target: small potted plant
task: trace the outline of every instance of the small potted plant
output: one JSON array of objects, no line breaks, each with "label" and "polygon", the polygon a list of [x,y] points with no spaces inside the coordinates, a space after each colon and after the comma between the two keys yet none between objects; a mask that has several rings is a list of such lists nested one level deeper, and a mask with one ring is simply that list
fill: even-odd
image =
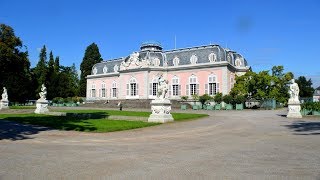
[{"label": "small potted plant", "polygon": [[233,97],[230,95],[224,95],[222,99],[225,104],[225,109],[228,110],[232,110],[233,109],[232,100],[233,102]]},{"label": "small potted plant", "polygon": [[181,104],[181,110],[186,110],[187,108],[187,106],[186,101],[187,101],[189,97],[187,96],[181,96],[181,100],[184,102]]},{"label": "small potted plant", "polygon": [[207,107],[206,102],[207,102],[213,98],[207,94],[203,94],[202,96],[199,96],[199,100],[202,106],[202,109],[207,109]]},{"label": "small potted plant", "polygon": [[315,115],[319,116],[320,114],[320,102],[313,102],[313,105],[312,114]]},{"label": "small potted plant", "polygon": [[243,110],[243,102],[245,101],[245,97],[242,95],[239,95],[235,96],[236,110]]},{"label": "small potted plant", "polygon": [[220,110],[221,108],[222,97],[222,93],[218,93],[214,96],[214,100],[216,104],[215,106],[215,110]]},{"label": "small potted plant", "polygon": [[193,93],[192,98],[194,101],[194,106],[193,104],[192,109],[197,110],[199,109],[199,107],[196,103],[199,99],[199,98],[198,94],[194,94]]}]

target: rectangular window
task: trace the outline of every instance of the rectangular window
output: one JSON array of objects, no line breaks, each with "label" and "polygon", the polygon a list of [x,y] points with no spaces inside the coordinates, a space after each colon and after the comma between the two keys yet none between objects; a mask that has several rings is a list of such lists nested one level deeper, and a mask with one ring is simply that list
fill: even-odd
[{"label": "rectangular window", "polygon": [[102,97],[106,97],[106,90],[107,89],[103,88],[101,94],[102,92]]},{"label": "rectangular window", "polygon": [[190,84],[190,95],[193,95],[197,93],[197,91],[196,84]]},{"label": "rectangular window", "polygon": [[117,97],[117,88],[112,88],[112,97]]},{"label": "rectangular window", "polygon": [[130,94],[132,96],[136,96],[137,95],[136,88],[137,90],[136,83],[131,83],[130,86],[130,91],[131,89]]},{"label": "rectangular window", "polygon": [[92,95],[91,93],[92,97],[96,97],[96,90],[94,89],[90,90],[92,91]]},{"label": "rectangular window", "polygon": [[215,95],[217,93],[216,84],[217,83],[209,83],[209,95]]},{"label": "rectangular window", "polygon": [[172,85],[172,95],[174,96],[178,96],[179,94],[179,85],[175,84],[177,85]]},{"label": "rectangular window", "polygon": [[153,83],[152,86],[152,94],[153,96],[157,96],[158,83]]}]

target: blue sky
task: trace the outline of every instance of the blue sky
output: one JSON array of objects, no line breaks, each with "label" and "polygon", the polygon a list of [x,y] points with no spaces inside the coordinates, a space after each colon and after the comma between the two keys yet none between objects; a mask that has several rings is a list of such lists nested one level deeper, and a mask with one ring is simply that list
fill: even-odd
[{"label": "blue sky", "polygon": [[130,55],[131,52],[138,50],[142,42],[152,40],[160,42],[165,49],[173,49],[176,36],[176,48],[213,44],[218,44],[236,51],[243,55],[252,67],[254,71],[269,70],[275,65],[283,65],[286,72],[290,71],[294,73],[295,77],[304,76],[312,79],[315,87],[320,86],[320,67],[319,63],[320,41],[320,0],[282,1],[273,0],[263,1],[250,0],[242,1],[238,0],[220,1],[201,0],[195,1],[176,1],[172,0],[152,1],[126,1],[120,0],[116,1],[80,0],[49,0],[45,1],[35,0],[24,1],[12,0],[1,0],[0,23],[4,23],[14,28],[16,35],[20,37],[28,48],[31,65],[35,66],[38,60],[39,50],[44,44],[55,56],[59,55],[61,64],[66,65],[76,64],[78,69],[84,55],[86,47],[93,42],[97,43],[104,60]]}]

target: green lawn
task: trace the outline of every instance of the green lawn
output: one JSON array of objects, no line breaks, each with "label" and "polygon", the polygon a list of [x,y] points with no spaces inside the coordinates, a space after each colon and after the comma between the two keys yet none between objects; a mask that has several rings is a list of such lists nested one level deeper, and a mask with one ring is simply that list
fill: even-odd
[{"label": "green lawn", "polygon": [[9,106],[10,109],[36,109],[36,106]]},{"label": "green lawn", "polygon": [[[148,117],[150,114],[150,112],[142,112],[124,111],[106,110],[108,111],[100,110],[66,110],[62,112],[67,112],[67,116],[56,116],[33,114],[0,114],[0,119],[22,123],[29,124],[38,125],[61,130],[70,130],[90,132],[108,132],[125,130],[146,127],[151,126],[158,125],[161,123],[151,123],[139,121],[113,120],[105,119],[105,117],[110,115],[131,116],[139,116]],[[173,113],[173,117],[176,121],[180,121],[194,119],[206,116],[209,116],[205,114],[195,114]]]}]

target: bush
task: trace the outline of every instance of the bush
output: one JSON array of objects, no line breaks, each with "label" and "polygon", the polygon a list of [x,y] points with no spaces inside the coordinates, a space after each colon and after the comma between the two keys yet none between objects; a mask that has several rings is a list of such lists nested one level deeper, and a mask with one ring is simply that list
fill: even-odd
[{"label": "bush", "polygon": [[301,105],[301,109],[304,109],[316,111],[320,111],[320,102],[307,102],[302,104]]},{"label": "bush", "polygon": [[234,99],[235,103],[238,104],[243,104],[241,103],[245,102],[245,97],[242,95],[236,95]]},{"label": "bush", "polygon": [[202,96],[199,96],[199,100],[201,103],[203,107],[203,103],[204,104],[208,101],[212,99],[212,97],[207,94],[203,94]]},{"label": "bush", "polygon": [[214,97],[214,101],[219,104],[222,102],[222,95],[223,97],[222,93],[217,93]]},{"label": "bush", "polygon": [[187,96],[181,96],[181,98],[183,101],[187,101],[189,97]]},{"label": "bush", "polygon": [[224,95],[222,99],[226,104],[231,104],[233,100],[233,97],[230,95]]}]

